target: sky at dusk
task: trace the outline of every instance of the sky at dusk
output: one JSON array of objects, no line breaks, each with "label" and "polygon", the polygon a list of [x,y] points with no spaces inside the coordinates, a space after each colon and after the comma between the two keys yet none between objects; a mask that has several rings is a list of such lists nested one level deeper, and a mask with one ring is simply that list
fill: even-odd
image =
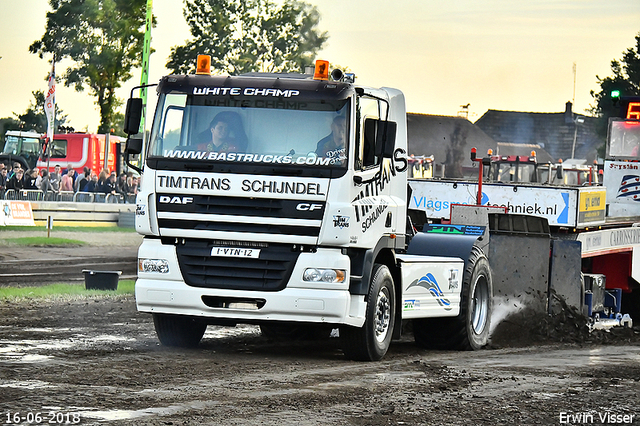
[{"label": "sky at dusk", "polygon": [[[574,62],[575,66],[575,93],[574,112],[583,113],[594,103],[589,91],[599,89],[596,76],[611,76],[610,60],[621,58],[624,51],[635,45],[635,37],[640,30],[640,0],[532,0],[525,3],[506,0],[397,0],[393,2],[376,0],[306,0],[318,8],[321,15],[320,29],[329,33],[329,40],[318,56],[355,72],[359,85],[395,87],[405,92],[408,112],[456,116],[463,105],[469,104],[469,119],[476,122],[488,109],[539,112],[563,112],[566,102],[574,100]],[[10,117],[25,112],[33,100],[32,91],[45,90],[50,58],[41,59],[28,51],[29,44],[43,36],[49,4],[47,0],[0,0],[0,117]],[[152,33],[152,47],[157,50],[151,57],[150,83],[167,74],[165,66],[171,47],[183,43],[190,35],[182,14],[183,1],[175,0],[155,0],[153,5],[158,24]],[[99,123],[98,109],[88,91],[78,93],[58,82],[57,104],[68,116],[68,124],[79,130],[95,131]],[[124,84],[118,94],[124,101],[141,77],[139,69],[132,80]],[[61,75],[68,63],[57,63],[57,72]]]}]

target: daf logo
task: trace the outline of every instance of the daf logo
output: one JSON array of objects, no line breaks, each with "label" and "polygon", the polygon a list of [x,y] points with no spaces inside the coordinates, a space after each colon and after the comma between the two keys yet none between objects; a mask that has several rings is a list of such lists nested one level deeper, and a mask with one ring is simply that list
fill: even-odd
[{"label": "daf logo", "polygon": [[172,196],[174,197],[168,196],[160,196],[159,199],[159,203],[164,204],[184,204],[182,205],[194,203],[193,202],[193,197],[186,197]]},{"label": "daf logo", "polygon": [[301,211],[309,211],[320,210],[324,207],[323,206],[322,204],[317,204],[301,203],[296,206],[296,210]]}]

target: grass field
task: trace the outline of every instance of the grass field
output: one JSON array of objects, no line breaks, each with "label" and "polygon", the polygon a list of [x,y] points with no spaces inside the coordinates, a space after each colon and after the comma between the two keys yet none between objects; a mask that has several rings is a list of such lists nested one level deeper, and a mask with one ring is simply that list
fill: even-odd
[{"label": "grass field", "polygon": [[[117,227],[107,227],[63,226],[57,226],[51,230],[51,234],[55,234],[56,231],[65,232],[83,232],[104,233],[108,232],[119,233],[136,233],[135,229],[131,228]],[[0,236],[3,231],[12,231],[35,232],[40,231],[46,234],[47,230],[46,226],[7,226],[3,227],[0,227]]]},{"label": "grass field", "polygon": [[116,291],[93,290],[85,290],[85,284],[53,284],[37,287],[0,287],[0,302],[5,301],[28,299],[64,298],[73,299],[106,295],[134,295],[134,280],[122,280],[118,282],[118,287]]},{"label": "grass field", "polygon": [[37,247],[75,247],[87,244],[84,241],[53,237],[44,237],[33,237],[11,238],[5,239],[5,242],[10,245]]},{"label": "grass field", "polygon": [[75,226],[69,227],[55,227],[51,231],[42,226],[30,227],[6,226],[8,227],[0,227],[0,246],[45,247],[77,247],[85,245],[109,245],[125,245],[129,244],[138,245],[141,238],[134,229],[128,228],[108,227],[79,227]]}]

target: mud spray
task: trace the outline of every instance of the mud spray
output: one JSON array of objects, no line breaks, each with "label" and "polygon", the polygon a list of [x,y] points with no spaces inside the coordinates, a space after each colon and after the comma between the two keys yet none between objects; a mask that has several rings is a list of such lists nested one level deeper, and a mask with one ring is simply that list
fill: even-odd
[{"label": "mud spray", "polygon": [[575,308],[569,306],[557,296],[553,294],[561,308],[557,314],[549,315],[547,305],[547,296],[543,294],[532,293],[514,296],[498,296],[494,298],[493,313],[491,318],[490,335],[490,346],[498,347],[527,346],[533,344],[560,342],[583,342],[589,339],[588,319]]},{"label": "mud spray", "polygon": [[549,315],[546,303],[541,302],[547,297],[542,294],[531,293],[520,296],[495,296],[490,328],[490,347],[498,348],[503,347],[518,347],[538,344],[561,343],[597,343],[638,341],[640,337],[638,325],[632,329],[616,327],[606,330],[590,330],[588,326],[589,318],[576,307],[568,305],[564,299],[555,293],[550,296],[553,301],[554,315]]}]

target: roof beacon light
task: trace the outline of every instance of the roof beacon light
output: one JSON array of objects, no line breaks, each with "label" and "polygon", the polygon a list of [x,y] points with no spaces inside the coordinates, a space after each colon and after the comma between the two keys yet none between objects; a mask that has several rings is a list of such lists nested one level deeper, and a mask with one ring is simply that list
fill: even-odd
[{"label": "roof beacon light", "polygon": [[329,78],[329,61],[323,60],[316,60],[315,65],[314,79],[317,80],[328,80]]},{"label": "roof beacon light", "polygon": [[489,148],[487,151],[487,155],[490,156],[494,155],[493,154],[493,149]]},{"label": "roof beacon light", "polygon": [[196,75],[211,75],[211,57],[208,55],[198,55],[197,60],[197,64]]}]

